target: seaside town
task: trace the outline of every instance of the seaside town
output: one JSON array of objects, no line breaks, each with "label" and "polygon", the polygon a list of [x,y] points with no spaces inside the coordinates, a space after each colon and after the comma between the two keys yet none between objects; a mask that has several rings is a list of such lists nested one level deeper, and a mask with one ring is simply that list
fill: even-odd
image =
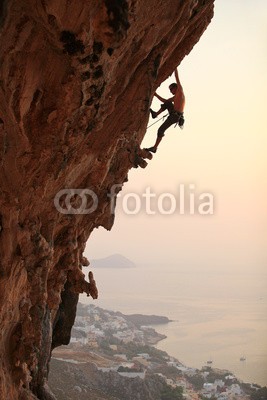
[{"label": "seaside town", "polygon": [[242,382],[228,371],[217,369],[207,365],[200,369],[191,368],[183,364],[163,351],[157,349],[153,346],[165,337],[150,326],[172,322],[165,317],[136,315],[124,315],[118,312],[108,311],[92,305],[83,305],[79,302],[75,324],[72,330],[71,343],[67,346],[62,346],[54,350],[51,365],[50,381],[49,383],[59,400],[77,398],[81,400],[91,398],[97,399],[162,400],[182,399],[195,400],[233,400],[266,399],[266,388]]}]

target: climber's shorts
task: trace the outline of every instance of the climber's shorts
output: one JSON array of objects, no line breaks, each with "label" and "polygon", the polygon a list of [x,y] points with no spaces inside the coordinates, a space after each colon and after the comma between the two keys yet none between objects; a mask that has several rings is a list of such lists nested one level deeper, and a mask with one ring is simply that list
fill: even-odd
[{"label": "climber's shorts", "polygon": [[[162,138],[163,137],[164,137],[165,132],[171,125],[176,124],[178,123],[180,127],[183,126],[184,122],[184,120],[183,113],[181,113],[177,111],[172,111],[169,115],[168,117],[159,128],[158,131],[157,136]],[[181,120],[181,124],[180,126],[180,122]]]}]

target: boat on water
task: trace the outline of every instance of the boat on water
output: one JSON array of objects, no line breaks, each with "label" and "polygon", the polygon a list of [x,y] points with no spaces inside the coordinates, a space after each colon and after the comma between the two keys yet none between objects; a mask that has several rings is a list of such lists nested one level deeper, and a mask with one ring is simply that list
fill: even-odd
[{"label": "boat on water", "polygon": [[212,364],[213,362],[211,359],[206,362],[208,364]]},{"label": "boat on water", "polygon": [[240,359],[240,361],[246,361],[246,357],[245,356],[241,356]]}]

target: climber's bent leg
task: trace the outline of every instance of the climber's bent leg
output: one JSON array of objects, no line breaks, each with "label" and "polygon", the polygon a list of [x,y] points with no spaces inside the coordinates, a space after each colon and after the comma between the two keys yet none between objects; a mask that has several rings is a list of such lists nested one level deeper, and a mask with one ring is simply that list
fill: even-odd
[{"label": "climber's bent leg", "polygon": [[170,114],[174,111],[174,107],[172,101],[167,101],[163,103],[162,103],[158,112],[154,111],[151,108],[150,111],[151,115],[153,119],[155,118],[161,113],[166,110],[168,110],[169,114]]},{"label": "climber's bent leg", "polygon": [[170,114],[164,123],[159,127],[157,134],[157,138],[155,143],[154,146],[151,147],[146,149],[146,150],[156,153],[157,149],[158,146],[165,134],[165,132],[170,126],[176,122],[177,122],[177,118],[175,118],[171,115]]}]

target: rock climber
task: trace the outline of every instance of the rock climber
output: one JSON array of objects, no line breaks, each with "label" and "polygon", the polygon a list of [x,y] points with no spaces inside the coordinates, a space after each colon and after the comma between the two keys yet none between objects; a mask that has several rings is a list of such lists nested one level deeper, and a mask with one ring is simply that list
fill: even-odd
[{"label": "rock climber", "polygon": [[156,153],[159,144],[164,136],[165,131],[172,125],[177,123],[182,129],[184,124],[184,117],[183,113],[185,104],[185,98],[182,86],[180,82],[178,74],[178,70],[176,68],[175,75],[176,83],[171,83],[168,88],[173,95],[173,97],[166,99],[163,98],[156,93],[155,95],[162,103],[160,108],[157,112],[150,109],[150,111],[152,118],[156,118],[159,114],[166,110],[169,112],[168,118],[164,122],[159,128],[157,134],[157,138],[154,146],[146,149],[151,152]]}]

